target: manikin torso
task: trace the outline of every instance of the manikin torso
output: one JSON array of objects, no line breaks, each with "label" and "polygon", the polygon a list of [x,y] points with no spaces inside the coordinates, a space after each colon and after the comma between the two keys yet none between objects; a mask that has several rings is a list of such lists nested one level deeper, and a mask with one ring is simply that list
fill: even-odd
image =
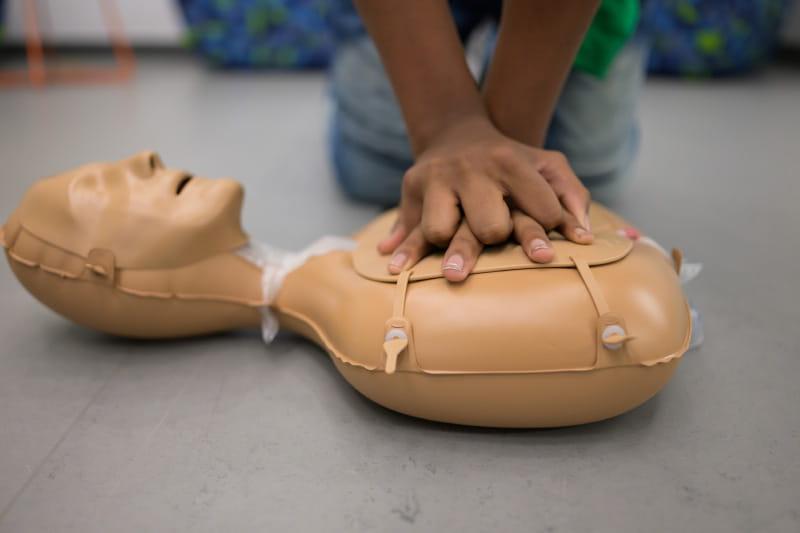
[{"label": "manikin torso", "polygon": [[[599,206],[592,207],[592,225],[598,238],[591,247],[555,240],[557,256],[552,265],[532,265],[517,246],[510,244],[484,253],[466,283],[450,284],[440,276],[438,257],[430,257],[399,276],[390,276],[374,245],[388,229],[394,215],[386,214],[354,236],[356,250],[330,249],[295,262],[290,270],[267,255],[256,261],[251,257],[257,248],[240,228],[243,188],[233,180],[208,180],[164,168],[156,154],[146,152],[116,163],[92,164],[36,183],[4,227],[2,236],[13,271],[30,292],[48,306],[77,323],[114,334],[150,338],[185,336],[239,328],[262,327],[266,313],[276,317],[282,327],[307,337],[324,347],[344,377],[365,395],[390,408],[424,418],[475,425],[527,427],[576,424],[614,416],[645,401],[668,381],[688,343],[691,322],[673,263],[656,248],[617,235],[626,222]],[[267,288],[267,275],[280,282]]]}]

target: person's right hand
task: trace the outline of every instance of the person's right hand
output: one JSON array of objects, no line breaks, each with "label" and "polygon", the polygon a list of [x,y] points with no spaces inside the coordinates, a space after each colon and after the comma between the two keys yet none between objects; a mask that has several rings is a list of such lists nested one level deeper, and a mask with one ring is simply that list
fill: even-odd
[{"label": "person's right hand", "polygon": [[434,140],[404,177],[399,217],[390,235],[377,246],[382,254],[392,254],[387,270],[395,274],[419,261],[435,246],[446,247],[442,269],[444,276],[451,281],[463,281],[471,271],[483,246],[503,242],[513,234],[532,261],[545,263],[553,260],[554,254],[548,235],[549,230],[557,230],[573,243],[588,244],[593,240],[588,219],[589,193],[578,179],[561,153],[530,147],[504,136],[485,117],[471,117],[453,123]]}]

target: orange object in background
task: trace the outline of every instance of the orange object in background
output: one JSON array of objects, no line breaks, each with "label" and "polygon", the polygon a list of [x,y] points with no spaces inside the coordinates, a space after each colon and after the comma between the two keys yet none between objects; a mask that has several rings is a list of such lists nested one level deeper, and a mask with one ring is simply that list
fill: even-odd
[{"label": "orange object in background", "polygon": [[119,10],[114,0],[98,0],[104,21],[108,30],[109,39],[115,62],[114,67],[88,67],[48,68],[45,59],[45,51],[41,36],[39,24],[39,11],[35,0],[23,0],[25,25],[27,68],[20,70],[0,70],[0,86],[10,86],[30,83],[33,87],[41,87],[48,83],[100,83],[125,81],[131,78],[135,69],[135,56],[131,45],[125,34]]}]

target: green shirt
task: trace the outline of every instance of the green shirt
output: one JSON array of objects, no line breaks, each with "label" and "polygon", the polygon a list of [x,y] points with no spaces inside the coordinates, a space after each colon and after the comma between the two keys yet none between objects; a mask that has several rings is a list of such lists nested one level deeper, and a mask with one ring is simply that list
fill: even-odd
[{"label": "green shirt", "polygon": [[640,5],[639,0],[603,0],[590,26],[578,52],[574,65],[575,68],[601,78],[605,77],[615,57],[635,32],[640,16]]}]

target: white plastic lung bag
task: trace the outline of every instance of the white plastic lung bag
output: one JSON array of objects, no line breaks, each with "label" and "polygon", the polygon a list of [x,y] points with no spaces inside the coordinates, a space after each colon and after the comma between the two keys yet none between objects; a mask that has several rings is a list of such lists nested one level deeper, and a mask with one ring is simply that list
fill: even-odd
[{"label": "white plastic lung bag", "polygon": [[356,245],[355,241],[348,238],[333,236],[324,236],[299,252],[292,252],[279,249],[263,243],[249,243],[236,252],[241,256],[262,269],[262,289],[264,298],[268,305],[262,308],[262,336],[266,343],[272,342],[279,330],[278,320],[268,306],[274,301],[287,275],[302,265],[311,257],[322,255],[335,251],[346,251],[353,250]]}]

